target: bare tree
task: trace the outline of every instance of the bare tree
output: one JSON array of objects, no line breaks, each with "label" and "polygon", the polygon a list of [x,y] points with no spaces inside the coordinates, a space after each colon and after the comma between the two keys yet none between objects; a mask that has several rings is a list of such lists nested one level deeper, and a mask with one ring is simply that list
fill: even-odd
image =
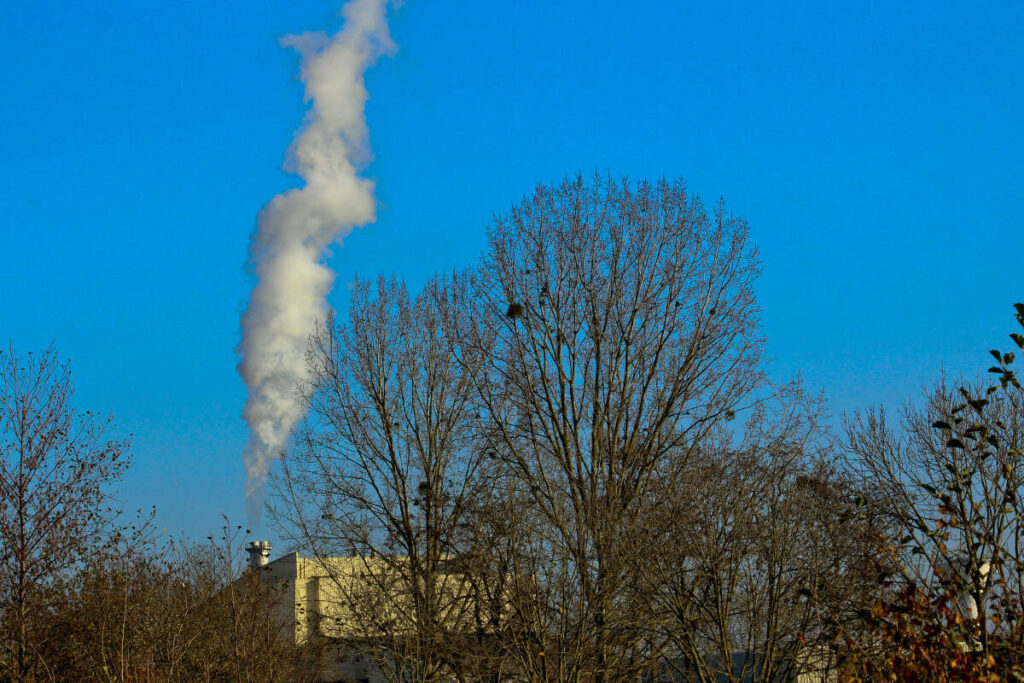
[{"label": "bare tree", "polygon": [[47,667],[41,653],[40,615],[47,610],[46,593],[55,581],[77,565],[96,543],[108,519],[104,514],[108,485],[117,480],[128,464],[128,441],[105,438],[111,422],[73,409],[70,370],[50,351],[19,358],[12,350],[0,353],[0,559],[0,596],[3,612],[3,629],[0,638],[0,665],[14,681],[34,680]]},{"label": "bare tree", "polygon": [[284,587],[257,572],[243,572],[237,560],[239,528],[225,524],[222,538],[200,544],[183,541],[158,545],[152,526],[143,523],[112,532],[108,541],[94,551],[88,563],[62,585],[60,605],[52,610],[50,629],[55,635],[46,648],[47,661],[59,680],[135,681],[219,681],[256,682],[317,680],[317,653],[295,646],[292,625],[279,605],[286,599]]},{"label": "bare tree", "polygon": [[[355,284],[347,326],[328,320],[312,338],[308,359],[312,380],[303,393],[311,415],[296,437],[296,448],[275,483],[279,504],[272,512],[300,547],[313,551],[332,580],[331,594],[337,604],[319,617],[327,632],[369,651],[380,669],[394,679],[433,680],[454,674],[460,666],[454,645],[473,631],[475,603],[466,576],[467,519],[474,502],[488,494],[473,398],[473,376],[480,358],[457,343],[462,333],[458,314],[466,289],[463,281],[431,280],[413,301],[400,283],[381,279],[374,287],[362,282]],[[331,561],[338,556],[352,558],[348,563]]]},{"label": "bare tree", "polygon": [[553,187],[541,186],[506,216],[496,217],[471,306],[476,323],[464,347],[475,346],[486,361],[482,372],[473,372],[486,433],[516,490],[527,499],[541,525],[535,526],[530,549],[540,553],[537,601],[550,642],[542,653],[563,680],[584,674],[595,680],[622,679],[641,670],[653,656],[628,588],[634,579],[635,555],[646,551],[635,544],[645,508],[658,503],[666,477],[673,477],[689,459],[699,454],[706,435],[731,416],[762,382],[762,348],[752,287],[759,270],[745,223],[717,204],[711,212],[678,181],[635,184],[595,178],[589,185],[578,177]]},{"label": "bare tree", "polygon": [[637,588],[643,603],[649,607],[652,640],[664,654],[663,667],[693,681],[791,680],[804,668],[819,668],[830,663],[827,649],[839,624],[855,618],[856,610],[870,605],[865,598],[875,578],[862,569],[876,550],[876,538],[863,520],[843,522],[843,513],[853,505],[854,489],[820,449],[822,404],[805,396],[797,383],[778,390],[776,400],[759,402],[736,435],[725,429],[704,441],[701,454],[673,484],[673,495],[662,502],[643,527],[643,542],[655,550],[640,559]]}]

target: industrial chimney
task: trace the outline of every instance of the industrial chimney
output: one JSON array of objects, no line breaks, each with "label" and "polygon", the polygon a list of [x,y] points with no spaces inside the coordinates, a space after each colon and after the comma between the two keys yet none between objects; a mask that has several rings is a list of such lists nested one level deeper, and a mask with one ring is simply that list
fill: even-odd
[{"label": "industrial chimney", "polygon": [[246,549],[249,555],[249,567],[253,570],[257,570],[266,566],[269,562],[269,557],[272,546],[271,542],[267,541],[253,541],[247,544]]}]

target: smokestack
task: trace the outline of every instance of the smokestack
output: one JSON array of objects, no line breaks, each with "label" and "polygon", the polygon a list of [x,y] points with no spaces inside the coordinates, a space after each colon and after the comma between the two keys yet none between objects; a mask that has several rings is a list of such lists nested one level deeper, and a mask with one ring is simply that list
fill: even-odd
[{"label": "smokestack", "polygon": [[243,457],[247,473],[246,495],[251,525],[258,525],[264,483],[273,461],[282,456],[291,430],[304,413],[294,393],[307,374],[305,359],[307,338],[327,310],[326,298],[336,276],[323,262],[332,243],[338,242],[355,228],[375,220],[374,183],[358,175],[359,168],[371,159],[364,111],[367,97],[363,72],[380,56],[394,51],[386,21],[386,0],[353,0],[343,7],[344,28],[332,38],[321,32],[286,37],[280,42],[299,51],[306,101],[313,102],[305,124],[288,151],[286,166],[304,179],[305,185],[274,197],[260,212],[250,247],[250,265],[258,280],[242,318],[239,371],[249,391],[243,414],[250,431]]},{"label": "smokestack", "polygon": [[249,569],[256,570],[264,568],[269,562],[269,557],[272,546],[271,542],[267,541],[252,541],[246,545],[246,550],[249,555]]}]

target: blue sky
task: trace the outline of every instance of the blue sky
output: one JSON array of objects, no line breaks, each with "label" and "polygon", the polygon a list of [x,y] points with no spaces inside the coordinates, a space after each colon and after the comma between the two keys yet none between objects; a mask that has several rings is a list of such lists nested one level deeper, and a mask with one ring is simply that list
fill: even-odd
[{"label": "blue sky", "polygon": [[[708,202],[723,196],[729,208],[749,221],[765,267],[758,290],[773,369],[780,379],[800,370],[811,388],[825,391],[835,412],[911,398],[944,367],[953,374],[985,369],[987,348],[1006,346],[1014,301],[1024,300],[1020,255],[1024,250],[1024,5],[1014,3],[868,2],[857,3],[647,2],[563,1],[458,2],[409,0],[391,18],[391,31],[400,51],[369,71],[367,115],[375,158],[365,172],[377,182],[379,221],[351,235],[329,260],[339,278],[330,302],[344,308],[345,281],[386,271],[417,284],[432,272],[472,266],[483,248],[487,223],[535,186],[570,173],[684,177]],[[245,268],[249,238],[261,205],[299,180],[281,171],[283,156],[305,112],[296,54],[277,45],[283,34],[339,28],[338,1],[33,2],[13,0],[0,23],[0,177],[5,197],[0,220],[0,338],[22,352],[51,345],[72,362],[79,408],[113,413],[122,432],[134,434],[135,464],[119,491],[128,508],[158,506],[162,527],[201,538],[216,528],[223,512],[244,524],[244,387],[236,372],[239,317],[253,283]]]}]

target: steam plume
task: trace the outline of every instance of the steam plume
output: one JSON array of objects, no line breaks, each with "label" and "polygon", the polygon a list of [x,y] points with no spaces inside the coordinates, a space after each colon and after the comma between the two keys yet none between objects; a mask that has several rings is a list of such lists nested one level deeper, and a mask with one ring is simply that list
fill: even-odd
[{"label": "steam plume", "polygon": [[294,394],[298,382],[306,376],[305,353],[307,337],[326,309],[326,298],[336,275],[322,262],[331,243],[343,239],[353,228],[375,220],[374,184],[358,175],[358,167],[369,159],[368,134],[364,112],[367,95],[362,75],[379,56],[394,51],[386,23],[386,0],[353,0],[343,7],[344,28],[332,38],[321,32],[285,37],[281,43],[298,51],[302,57],[301,78],[305,85],[305,100],[313,102],[305,124],[289,149],[287,167],[302,176],[306,185],[277,195],[261,210],[250,249],[250,263],[258,279],[243,317],[239,371],[248,388],[248,396],[243,414],[250,431],[243,458],[247,472],[246,496],[251,520],[258,521],[263,489],[271,463],[283,452],[290,431],[303,414]]}]

